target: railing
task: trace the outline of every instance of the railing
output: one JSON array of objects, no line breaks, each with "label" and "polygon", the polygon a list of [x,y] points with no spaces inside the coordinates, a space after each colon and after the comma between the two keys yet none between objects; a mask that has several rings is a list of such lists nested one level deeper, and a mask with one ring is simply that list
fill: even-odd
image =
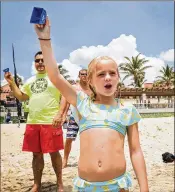
[{"label": "railing", "polygon": [[138,109],[157,109],[170,108],[174,108],[175,104],[175,103],[139,103],[135,104],[132,104]]},{"label": "railing", "polygon": [[[175,107],[175,103],[174,102],[172,103],[149,103],[151,104],[147,103],[142,103],[132,104],[138,109],[151,109],[162,108],[160,109],[165,108],[173,108]],[[17,107],[9,107],[6,109],[10,109],[11,112],[17,112]],[[4,107],[4,110],[1,110],[1,112],[5,112],[6,111]]]}]

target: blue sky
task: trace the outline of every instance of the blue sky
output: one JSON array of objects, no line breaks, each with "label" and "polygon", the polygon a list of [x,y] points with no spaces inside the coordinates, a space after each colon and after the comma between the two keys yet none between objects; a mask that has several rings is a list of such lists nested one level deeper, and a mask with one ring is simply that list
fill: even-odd
[{"label": "blue sky", "polygon": [[[106,45],[114,39],[118,38],[121,34],[132,35],[136,38],[138,51],[149,57],[157,57],[162,52],[170,49],[174,49],[174,7],[173,2],[131,2],[127,1],[123,2],[107,2],[103,1],[95,2],[72,2],[74,1],[60,2],[51,1],[46,2],[42,1],[18,2],[5,2],[1,2],[1,69],[8,67],[13,72],[12,50],[11,46],[14,42],[15,50],[16,64],[18,73],[26,78],[31,77],[31,67],[34,55],[40,48],[33,27],[33,25],[29,23],[31,14],[34,6],[38,7],[42,7],[46,9],[52,24],[51,35],[55,54],[58,62],[60,62],[64,59],[69,59],[69,55],[71,52],[84,46],[91,46]],[[3,79],[3,73],[1,70],[1,79]]]}]

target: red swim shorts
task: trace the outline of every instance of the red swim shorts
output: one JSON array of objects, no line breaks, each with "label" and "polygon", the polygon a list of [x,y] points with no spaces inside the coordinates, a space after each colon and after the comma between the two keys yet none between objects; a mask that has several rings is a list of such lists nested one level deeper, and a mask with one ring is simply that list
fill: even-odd
[{"label": "red swim shorts", "polygon": [[55,128],[51,125],[47,125],[31,124],[27,124],[26,126],[26,130],[24,136],[22,151],[36,152],[46,153],[50,153],[58,151],[64,149],[63,136],[63,132],[61,126]]}]

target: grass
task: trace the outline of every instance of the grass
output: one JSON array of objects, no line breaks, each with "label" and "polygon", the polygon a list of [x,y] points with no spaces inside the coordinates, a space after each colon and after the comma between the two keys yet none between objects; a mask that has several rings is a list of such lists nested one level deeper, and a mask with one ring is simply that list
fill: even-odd
[{"label": "grass", "polygon": [[[18,123],[18,118],[16,117],[12,117],[13,124],[14,123]],[[4,122],[4,117],[1,116],[0,119],[0,124],[3,124]]]},{"label": "grass", "polygon": [[1,116],[0,119],[0,120],[1,125],[4,121],[4,117]]},{"label": "grass", "polygon": [[141,114],[141,117],[144,118],[154,118],[167,117],[173,117],[174,115],[174,113],[172,112],[168,112],[170,113],[150,113],[146,114],[145,112],[145,114]]}]

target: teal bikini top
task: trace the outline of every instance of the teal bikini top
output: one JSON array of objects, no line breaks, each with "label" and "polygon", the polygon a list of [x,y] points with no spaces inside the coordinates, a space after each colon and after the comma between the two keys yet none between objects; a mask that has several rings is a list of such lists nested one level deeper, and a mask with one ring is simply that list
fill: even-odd
[{"label": "teal bikini top", "polygon": [[123,135],[126,136],[127,126],[131,125],[140,121],[141,117],[136,108],[132,105],[122,106],[118,99],[118,105],[114,107],[114,106],[107,105],[101,104],[97,104],[93,103],[89,96],[87,96],[84,92],[80,91],[77,94],[77,107],[78,111],[81,116],[81,120],[79,120],[79,130],[81,134],[81,132],[91,128],[110,128],[117,131]]}]

